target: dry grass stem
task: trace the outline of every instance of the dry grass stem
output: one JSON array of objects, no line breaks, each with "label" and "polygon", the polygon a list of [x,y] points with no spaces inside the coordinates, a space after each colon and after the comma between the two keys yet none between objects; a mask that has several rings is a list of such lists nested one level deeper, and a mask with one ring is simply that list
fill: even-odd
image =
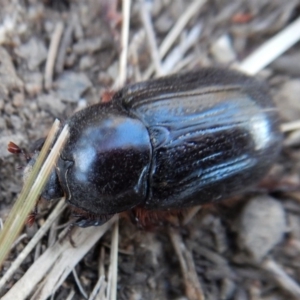
[{"label": "dry grass stem", "polygon": [[183,58],[177,63],[174,69],[174,73],[180,72],[181,70],[185,68],[189,69],[189,67],[187,66],[191,65],[193,66],[197,60],[197,56],[193,54],[189,54],[191,55],[188,55]]},{"label": "dry grass stem", "polygon": [[[75,227],[70,234],[75,247],[72,244],[67,234],[69,230],[67,227],[61,234],[62,238],[56,242],[53,246],[47,249],[39,258],[27,271],[23,277],[3,296],[2,300],[11,300],[9,299],[21,300],[25,299],[34,291],[35,291],[34,295],[30,298],[32,300],[37,299],[41,300],[46,299],[56,291],[80,260],[109,228],[115,222],[116,218],[113,218],[101,227],[95,227],[83,228]],[[40,285],[41,280],[43,280]]]},{"label": "dry grass stem", "polygon": [[299,284],[286,273],[281,266],[278,265],[274,260],[268,259],[263,262],[262,266],[263,268],[271,273],[282,288],[297,299],[300,299],[300,288]]},{"label": "dry grass stem", "polygon": [[99,295],[102,289],[103,289],[105,277],[104,275],[100,276],[99,276],[98,280],[89,298],[87,299],[91,300],[95,300],[97,296],[98,295]]},{"label": "dry grass stem", "polygon": [[58,22],[54,30],[51,40],[45,69],[45,79],[44,77],[45,83],[45,89],[49,90],[50,89],[52,88],[53,77],[54,69],[55,62],[61,37],[63,32],[64,26],[62,22]]},{"label": "dry grass stem", "polygon": [[60,46],[58,52],[55,66],[55,70],[57,74],[59,74],[63,71],[64,67],[65,60],[67,53],[68,48],[70,45],[72,40],[72,36],[74,31],[75,26],[74,24],[76,21],[74,17],[73,17],[64,32],[62,38]]},{"label": "dry grass stem", "polygon": [[11,250],[19,244],[23,239],[27,238],[27,234],[25,233],[21,235],[20,235],[12,245],[11,248]]},{"label": "dry grass stem", "polygon": [[85,299],[88,299],[87,293],[85,291],[82,285],[78,276],[75,268],[73,268],[72,273],[74,277],[76,284],[80,292]]},{"label": "dry grass stem", "polygon": [[147,3],[143,0],[140,0],[139,2],[141,10],[140,9],[142,23],[145,29],[148,40],[148,43],[150,47],[150,53],[154,66],[156,74],[156,75],[161,76],[165,74],[163,71],[157,45],[152,21]]},{"label": "dry grass stem", "polygon": [[[59,153],[52,154],[52,156],[48,157],[39,174],[40,168],[45,160],[49,150],[59,129],[59,122],[57,119],[53,125],[35,164],[22,190],[5,223],[3,231],[0,234],[0,266],[8,254],[11,246],[17,237],[34,206],[41,192],[46,181],[50,175],[50,172],[57,158]],[[62,146],[64,140],[60,139],[60,143],[56,142],[56,147]],[[43,177],[39,176],[43,170]],[[66,139],[65,134],[62,139]]]},{"label": "dry grass stem", "polygon": [[119,77],[117,82],[115,86],[115,88],[119,88],[123,86],[125,84],[127,76],[127,67],[128,45],[129,34],[130,22],[130,16],[131,0],[123,0],[122,5],[122,19],[123,21],[121,39],[121,48],[122,50],[120,56],[120,60]]},{"label": "dry grass stem", "polygon": [[165,56],[172,46],[181,33],[188,23],[193,17],[199,13],[201,8],[206,2],[205,0],[194,0],[189,6],[186,10],[177,21],[170,32],[167,35],[163,41],[159,49],[159,53],[161,58]]},{"label": "dry grass stem", "polygon": [[229,38],[229,34],[223,34],[211,47],[211,52],[214,58],[219,62],[225,65],[234,62],[236,62],[236,54],[232,46],[232,42],[230,36]]},{"label": "dry grass stem", "polygon": [[0,280],[0,291],[5,285],[5,284],[12,276],[14,274],[25,259],[34,248],[41,239],[49,229],[51,225],[65,208],[66,206],[63,201],[59,201],[55,208],[41,228],[40,228],[23,250],[14,261],[10,267],[5,273],[3,277]]},{"label": "dry grass stem", "polygon": [[133,37],[129,46],[129,59],[131,63],[131,67],[133,68],[135,82],[138,82],[142,80],[142,77],[139,64],[139,50],[143,45],[145,42],[145,38],[146,34],[144,29],[140,29]]},{"label": "dry grass stem", "polygon": [[163,62],[162,69],[163,74],[168,74],[173,73],[173,71],[177,64],[182,60],[184,56],[190,48],[198,42],[201,32],[202,28],[202,24],[197,24],[191,29],[182,41],[180,41],[180,44],[173,49]]},{"label": "dry grass stem", "polygon": [[[195,15],[199,13],[201,8],[206,2],[205,0],[194,0],[190,5],[185,11],[175,24],[172,29],[165,38],[161,44],[159,48],[159,55],[161,59],[164,57],[173,45],[185,27],[188,23]],[[143,79],[146,80],[150,78],[154,70],[154,66],[150,65],[146,71],[144,72]]]},{"label": "dry grass stem", "polygon": [[102,246],[101,248],[99,261],[98,272],[99,276],[105,276],[105,270],[104,266],[105,258],[105,248]]},{"label": "dry grass stem", "polygon": [[187,249],[178,232],[170,227],[169,230],[169,235],[180,264],[181,269],[184,281],[186,295],[189,300],[204,300],[205,298],[201,285],[199,281],[194,262],[191,252]]},{"label": "dry grass stem", "polygon": [[187,225],[201,209],[203,207],[200,205],[198,206],[192,207],[192,208],[188,210],[188,212],[184,217],[182,224],[185,225]]},{"label": "dry grass stem", "polygon": [[281,124],[280,128],[282,132],[288,132],[298,130],[300,129],[300,121],[292,121],[294,122],[290,122]]},{"label": "dry grass stem", "polygon": [[[62,198],[58,204],[56,205],[58,206],[62,206],[62,208],[58,214],[57,214],[55,219],[53,221],[49,229],[48,237],[48,241],[47,246],[48,247],[52,246],[55,242],[57,238],[58,226],[60,219],[60,215],[62,212],[67,206],[65,203],[65,198]],[[47,219],[45,223],[44,224],[48,221],[48,219],[51,215],[47,218]]]},{"label": "dry grass stem", "polygon": [[73,289],[72,288],[66,299],[67,300],[72,300],[75,295],[75,290]]},{"label": "dry grass stem", "polygon": [[[36,261],[39,257],[41,252],[41,249],[42,245],[40,241],[39,241],[35,247],[34,254],[34,259],[32,260]],[[33,239],[35,237],[34,235]]]},{"label": "dry grass stem", "polygon": [[239,64],[238,69],[251,75],[253,75],[257,73],[268,65],[291,47],[300,40],[300,18],[299,18],[285,28],[266,42],[253,53],[250,55]]},{"label": "dry grass stem", "polygon": [[116,300],[117,298],[117,289],[118,269],[118,250],[119,230],[119,222],[117,221],[114,225],[112,236],[111,246],[110,259],[110,263],[108,277],[107,298],[109,300]]},{"label": "dry grass stem", "polygon": [[105,296],[105,292],[107,287],[107,283],[105,281],[105,269],[104,265],[105,257],[105,249],[102,245],[100,252],[99,262],[98,271],[98,280],[95,286],[94,287],[92,292],[89,298],[89,300],[103,300],[107,299]]}]

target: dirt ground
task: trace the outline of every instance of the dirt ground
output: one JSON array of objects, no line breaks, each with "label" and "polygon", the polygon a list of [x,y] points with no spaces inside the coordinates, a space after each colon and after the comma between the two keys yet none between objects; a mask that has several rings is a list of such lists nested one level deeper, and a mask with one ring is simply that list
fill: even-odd
[{"label": "dirt ground", "polygon": [[[120,238],[118,262],[118,299],[202,299],[190,292],[189,283],[194,281],[192,274],[197,274],[198,289],[204,292],[205,299],[264,300],[300,299],[300,228],[300,129],[285,134],[285,140],[280,157],[262,184],[251,193],[216,205],[203,208],[187,225],[171,228],[164,226],[152,231],[141,231],[127,220],[120,220]],[[121,5],[118,1],[100,0],[73,1],[69,0],[0,0],[0,197],[0,218],[4,221],[22,186],[22,171],[17,169],[24,164],[24,159],[7,152],[6,148],[9,140],[28,149],[37,138],[46,136],[55,118],[64,120],[76,110],[100,101],[105,92],[111,89],[118,75],[122,18]],[[223,35],[231,45],[233,56],[231,61],[240,61],[275,34],[284,28],[299,16],[300,1],[269,0],[253,1],[231,0],[214,0],[206,2],[190,19],[173,46],[186,45],[187,36],[197,25],[202,30],[176,64],[166,72],[195,69],[204,66],[224,66],[224,61],[215,52],[215,44]],[[280,112],[282,123],[300,120],[300,47],[298,43],[257,75],[269,83],[271,93]],[[127,81],[131,83],[141,80],[151,64],[151,55],[141,19],[139,1],[133,1],[131,11]],[[161,44],[168,33],[192,1],[176,0],[148,1],[157,45]],[[100,249],[105,249],[105,264],[109,262],[110,231],[89,252],[75,268],[83,289],[89,296],[97,280]],[[35,251],[27,258],[2,291],[1,296],[25,273],[28,268],[47,247],[49,239],[46,235]],[[47,216],[46,212],[37,218],[37,223],[24,229],[25,237],[13,249],[3,269],[2,274],[28,242]],[[52,299],[67,299],[71,289],[75,291],[74,299],[85,299],[71,273]],[[62,34],[52,73],[46,72],[50,41],[60,29]],[[58,224],[63,224],[69,220],[69,213],[65,212]]]}]

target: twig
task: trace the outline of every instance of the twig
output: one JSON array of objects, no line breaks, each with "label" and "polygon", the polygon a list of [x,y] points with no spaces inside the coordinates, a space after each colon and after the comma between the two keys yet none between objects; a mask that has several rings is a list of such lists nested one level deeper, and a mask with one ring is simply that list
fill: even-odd
[{"label": "twig", "polygon": [[[57,238],[57,233],[58,229],[57,229],[60,219],[59,220],[59,215],[57,215],[57,217],[51,225],[49,230],[48,239],[48,243],[47,248],[53,245],[55,242]],[[65,202],[63,201],[62,201],[63,203]],[[63,200],[65,200],[64,198]]]},{"label": "twig", "polygon": [[[58,241],[51,247],[46,250],[33,265],[29,268],[25,274],[2,298],[2,300],[22,300],[29,297],[29,296],[34,290],[36,291],[34,295],[29,298],[32,300],[40,299],[39,300],[47,299],[65,280],[75,266],[90,249],[117,219],[113,218],[100,227],[95,227],[83,228],[75,227],[72,233],[72,240],[75,245],[75,247],[71,244],[70,239],[65,236],[69,229],[67,227],[61,234],[64,238]],[[45,277],[44,281],[40,285],[37,291],[37,284]]]},{"label": "twig", "polygon": [[[192,17],[199,13],[199,12],[201,8],[206,2],[206,0],[194,0],[181,16],[173,27],[172,29],[169,33],[165,38],[159,48],[159,55],[161,59],[165,56],[176,40],[189,21],[190,21]],[[154,68],[152,64],[144,73],[143,78],[145,80],[149,78],[152,74],[154,70]]]},{"label": "twig", "polygon": [[110,259],[110,264],[108,277],[107,298],[109,300],[116,300],[117,298],[117,286],[118,257],[118,245],[119,229],[119,225],[118,221],[117,221],[114,226],[112,235]]},{"label": "twig", "polygon": [[162,43],[159,49],[159,53],[161,58],[163,58],[172,46],[178,37],[179,35],[188,23],[196,14],[198,14],[201,8],[206,2],[206,0],[194,0],[189,6],[186,10],[177,21],[173,28],[165,38]]},{"label": "twig", "polygon": [[67,300],[72,300],[75,294],[74,288],[73,290],[72,288],[69,294],[66,299]]},{"label": "twig", "polygon": [[129,49],[129,59],[131,62],[131,64],[134,68],[134,76],[135,82],[141,81],[142,79],[140,68],[138,64],[139,62],[138,51],[142,46],[144,44],[145,36],[145,31],[144,29],[140,29],[133,37],[130,44]]},{"label": "twig", "polygon": [[270,259],[268,259],[263,262],[262,267],[273,275],[275,279],[281,287],[292,295],[297,299],[300,299],[300,287],[297,282],[293,279],[283,270],[281,266],[280,266],[274,261]]},{"label": "twig", "polygon": [[53,76],[54,67],[59,45],[61,38],[63,32],[64,26],[62,22],[58,22],[60,23],[57,23],[52,36],[51,39],[48,55],[46,63],[45,72],[45,79],[44,77],[45,83],[45,89],[49,90],[50,89],[52,88]]},{"label": "twig", "polygon": [[41,242],[39,241],[35,247],[34,256],[34,261],[35,261],[39,258],[41,251]]},{"label": "twig", "polygon": [[233,62],[236,62],[236,54],[234,51],[229,34],[223,34],[211,47],[211,52],[215,59],[219,62],[223,64],[229,64]]},{"label": "twig", "polygon": [[107,286],[107,282],[104,281],[102,286],[99,291],[99,292],[96,297],[95,300],[107,300],[106,295],[105,297],[105,293]]},{"label": "twig", "polygon": [[130,14],[131,0],[123,0],[122,8],[123,18],[122,34],[121,39],[121,47],[122,51],[120,55],[120,60],[119,77],[117,83],[115,84],[115,88],[119,88],[125,84],[127,75],[127,66],[128,44],[129,35],[130,19]]},{"label": "twig", "polygon": [[144,0],[140,0],[139,2],[141,10],[140,11],[141,15],[141,19],[145,29],[148,40],[148,41],[150,48],[150,54],[155,67],[156,75],[160,76],[165,74],[163,71],[159,54],[154,31],[153,26],[148,7]]},{"label": "twig", "polygon": [[105,270],[104,266],[105,260],[105,248],[103,246],[101,247],[100,256],[98,270],[99,276],[105,276]]},{"label": "twig", "polygon": [[27,234],[25,233],[21,235],[20,235],[12,245],[11,248],[12,249],[18,245],[23,239],[27,238]]},{"label": "twig", "polygon": [[253,75],[257,73],[273,61],[296,43],[300,38],[300,17],[292,23],[270,39],[266,42],[253,53],[246,58],[238,67],[238,69],[247,73]]},{"label": "twig", "polygon": [[59,129],[59,122],[57,119],[53,125],[41,151],[31,172],[25,183],[23,188],[5,223],[3,231],[0,234],[0,266],[9,252],[10,248],[23,226],[28,215],[33,208],[49,176],[53,166],[59,154],[59,151],[67,137],[68,132],[66,128],[63,134],[61,134],[54,147],[57,152],[52,150],[40,172],[39,171],[48,153],[49,149],[53,142]]},{"label": "twig", "polygon": [[179,72],[183,69],[189,66],[190,65],[192,65],[193,68],[195,64],[195,61],[197,61],[197,55],[193,54],[189,54],[180,60],[173,69],[174,73],[178,73]]},{"label": "twig", "polygon": [[202,206],[200,204],[199,206],[191,207],[193,208],[189,209],[188,213],[184,216],[183,225],[187,225],[196,214],[201,210]]},{"label": "twig", "polygon": [[[131,256],[135,254],[134,253],[132,250],[127,250],[119,248],[118,249],[118,253]],[[109,249],[111,249],[111,245],[107,243],[102,243],[103,246]]]},{"label": "twig", "polygon": [[74,23],[77,21],[73,19],[76,18],[73,16],[70,23],[67,27],[64,33],[62,38],[61,45],[60,45],[57,57],[55,68],[56,73],[58,74],[62,72],[64,68],[65,59],[67,52],[69,46],[70,46],[72,38],[72,35],[74,31]]},{"label": "twig", "polygon": [[179,61],[181,61],[184,56],[189,49],[197,42],[201,33],[202,28],[202,24],[197,24],[191,29],[184,40],[176,47],[171,52],[164,61],[162,67],[162,72],[163,74],[167,74],[171,72]]},{"label": "twig", "polygon": [[189,300],[203,300],[205,299],[203,291],[197,275],[193,258],[190,252],[185,246],[183,242],[179,233],[170,227],[169,230],[169,235],[174,248],[179,260],[180,265],[182,273],[184,279],[185,289],[186,295]]},{"label": "twig", "polygon": [[300,121],[292,121],[294,122],[290,122],[281,124],[280,128],[282,132],[287,132],[291,131],[298,130],[300,129]]},{"label": "twig", "polygon": [[92,293],[91,293],[89,298],[87,299],[91,300],[95,300],[97,295],[100,293],[101,288],[103,288],[104,280],[105,279],[104,275],[103,275],[99,277],[97,282],[93,289]]},{"label": "twig", "polygon": [[[103,247],[101,247],[99,263],[98,269],[99,279],[100,280],[101,277],[103,277],[103,279],[105,279],[105,266],[104,268],[105,260],[105,248]],[[105,300],[107,299],[105,295],[105,293],[107,289],[107,282],[105,282],[105,280],[103,280],[103,282],[97,294],[96,295],[95,300]],[[98,280],[98,283],[95,285],[99,284],[99,282]],[[96,290],[96,287],[95,288]]]},{"label": "twig", "polygon": [[75,267],[74,267],[72,271],[75,281],[80,292],[85,299],[88,299],[87,293],[85,291],[78,277]]}]

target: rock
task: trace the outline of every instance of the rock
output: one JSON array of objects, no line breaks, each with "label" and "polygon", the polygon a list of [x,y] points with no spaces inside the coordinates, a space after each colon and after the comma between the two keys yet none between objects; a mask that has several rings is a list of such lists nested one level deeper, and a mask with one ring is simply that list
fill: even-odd
[{"label": "rock", "polygon": [[100,36],[100,37],[93,38],[79,41],[79,42],[73,45],[73,52],[80,55],[82,54],[91,53],[98,51],[105,48],[111,44],[111,41]]},{"label": "rock", "polygon": [[46,60],[47,56],[47,49],[44,42],[36,37],[32,37],[27,43],[22,45],[16,50],[16,54],[25,59],[27,63],[29,70],[35,70],[40,64]]},{"label": "rock", "polygon": [[284,120],[288,121],[292,121],[299,120],[300,118],[300,103],[299,99],[300,89],[300,79],[294,79],[284,83],[278,93],[274,95],[274,99],[279,110],[280,114],[283,118]]},{"label": "rock", "polygon": [[9,116],[10,120],[10,121],[16,131],[19,131],[23,129],[24,125],[24,124],[20,118],[20,117],[14,114],[13,114]]},{"label": "rock", "polygon": [[0,109],[1,111],[4,107],[4,103],[5,105],[4,100],[5,99],[0,98]]},{"label": "rock", "polygon": [[92,86],[91,82],[90,81],[87,76],[83,73],[67,72],[62,73],[56,81],[57,93],[62,100],[72,102],[77,102],[80,100],[81,96],[88,88]]},{"label": "rock", "polygon": [[55,116],[61,115],[63,111],[64,111],[66,106],[62,102],[55,94],[43,94],[38,97],[38,103],[39,107],[46,111],[49,111]]},{"label": "rock", "polygon": [[165,12],[165,13],[158,17],[158,18],[155,23],[155,28],[158,33],[163,34],[168,33],[171,29],[173,25],[174,24],[172,19],[169,15],[168,12]]},{"label": "rock", "polygon": [[280,202],[268,196],[259,196],[250,200],[245,206],[238,222],[238,227],[239,243],[240,247],[247,250],[252,256],[256,262],[261,261],[270,250],[272,250],[275,245],[281,241],[286,230],[286,219],[284,210]]},{"label": "rock", "polygon": [[24,105],[24,94],[22,93],[17,93],[13,95],[13,99],[12,102],[13,106],[20,108],[21,107]]},{"label": "rock", "polygon": [[34,73],[27,73],[25,79],[24,77],[25,85],[25,89],[27,93],[31,96],[34,96],[40,93],[42,93],[41,92],[43,88],[43,77],[41,73],[37,72],[32,72]]},{"label": "rock", "polygon": [[6,121],[4,118],[0,118],[0,131],[1,133],[3,129],[4,130],[7,128]]},{"label": "rock", "polygon": [[23,83],[21,80],[17,75],[9,53],[2,47],[0,47],[0,80],[1,86],[4,90],[19,89],[19,90],[23,87]]},{"label": "rock", "polygon": [[94,65],[95,65],[95,63],[94,59],[90,56],[86,55],[88,56],[85,56],[81,57],[80,61],[79,62],[79,69],[83,71],[84,70],[86,70],[90,68]]},{"label": "rock", "polygon": [[280,72],[297,77],[299,77],[300,75],[300,53],[296,52],[291,54],[290,53],[279,57],[271,64],[272,69],[273,69]]}]

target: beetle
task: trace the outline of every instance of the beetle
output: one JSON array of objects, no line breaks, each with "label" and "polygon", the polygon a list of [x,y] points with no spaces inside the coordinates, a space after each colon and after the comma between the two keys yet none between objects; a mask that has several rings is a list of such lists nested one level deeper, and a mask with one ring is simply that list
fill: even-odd
[{"label": "beetle", "polygon": [[70,129],[70,136],[61,152],[59,159],[41,196],[48,200],[64,196],[77,213],[77,225],[82,227],[102,225],[114,214],[126,211],[167,211],[181,209],[210,202],[216,202],[243,192],[254,185],[265,175],[280,152],[282,141],[282,135],[279,129],[279,119],[278,112],[269,95],[267,86],[254,78],[236,71],[219,68],[205,68],[187,73],[173,75],[126,86],[114,94],[110,102],[96,104],[79,111],[66,121]]}]

